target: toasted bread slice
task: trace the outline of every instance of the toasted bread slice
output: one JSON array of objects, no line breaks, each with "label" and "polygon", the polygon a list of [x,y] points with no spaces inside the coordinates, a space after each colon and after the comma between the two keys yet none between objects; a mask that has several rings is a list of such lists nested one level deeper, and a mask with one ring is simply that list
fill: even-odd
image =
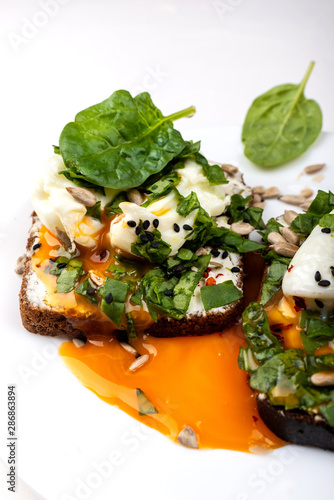
[{"label": "toasted bread slice", "polygon": [[[72,337],[85,338],[90,331],[98,332],[99,324],[94,312],[76,315],[75,318],[65,312],[59,312],[48,305],[45,300],[47,293],[45,286],[35,273],[32,266],[33,247],[39,243],[39,231],[42,225],[37,216],[33,214],[33,224],[30,231],[26,252],[27,256],[20,295],[20,309],[23,326],[30,332],[49,336],[68,335]],[[161,317],[146,330],[148,334],[159,337],[194,336],[209,334],[226,329],[239,320],[242,310],[243,303],[241,299],[233,303],[207,312],[203,310],[193,310],[180,320],[167,317]],[[238,275],[237,286],[242,290],[243,278],[243,258],[235,253],[233,264],[239,267],[240,271]],[[84,325],[81,329],[79,325]],[[112,324],[109,329],[112,330]]]}]

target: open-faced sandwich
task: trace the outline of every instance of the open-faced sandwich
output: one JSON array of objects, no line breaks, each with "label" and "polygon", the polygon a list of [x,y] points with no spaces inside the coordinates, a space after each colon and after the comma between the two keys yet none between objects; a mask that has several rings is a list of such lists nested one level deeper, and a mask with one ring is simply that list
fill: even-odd
[{"label": "open-faced sandwich", "polygon": [[262,237],[272,245],[267,256],[271,263],[267,268],[259,303],[252,302],[243,313],[243,329],[249,348],[241,348],[239,366],[250,373],[250,386],[256,391],[259,413],[269,428],[281,438],[294,443],[310,445],[334,451],[334,239],[334,195],[320,190],[305,214],[298,214],[292,211],[286,211],[283,217],[270,220]]}]

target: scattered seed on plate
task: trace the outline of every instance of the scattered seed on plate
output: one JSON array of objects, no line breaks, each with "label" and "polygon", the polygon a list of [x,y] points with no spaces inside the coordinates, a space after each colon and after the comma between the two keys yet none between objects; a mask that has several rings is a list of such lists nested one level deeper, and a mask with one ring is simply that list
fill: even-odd
[{"label": "scattered seed on plate", "polygon": [[225,251],[222,253],[222,259],[226,259],[228,257],[228,253],[229,252]]},{"label": "scattered seed on plate", "polygon": [[280,194],[280,192],[278,188],[276,187],[271,187],[267,189],[266,189],[262,195],[262,199],[273,199],[277,198]]},{"label": "scattered seed on plate", "polygon": [[187,231],[191,231],[193,229],[190,225],[186,224],[184,224],[183,227],[183,229]]},{"label": "scattered seed on plate", "polygon": [[307,199],[311,197],[312,195],[313,197],[313,190],[308,187],[303,188],[300,192],[300,195]]},{"label": "scattered seed on plate", "polygon": [[95,294],[96,290],[95,288],[91,287],[86,290],[87,295],[92,296]]},{"label": "scattered seed on plate", "polygon": [[252,190],[253,194],[257,194],[261,195],[267,190],[263,187],[265,186],[258,185],[260,186],[255,186]]},{"label": "scattered seed on plate", "polygon": [[153,233],[149,232],[150,231],[145,231],[145,234],[149,241],[153,241],[154,240],[154,236]]},{"label": "scattered seed on plate", "polygon": [[313,384],[319,386],[330,386],[334,385],[334,372],[319,372],[313,374],[310,379]]},{"label": "scattered seed on plate", "polygon": [[272,232],[268,234],[268,239],[269,243],[273,244],[280,243],[286,243],[286,239],[279,233],[275,231]]},{"label": "scattered seed on plate", "polygon": [[230,164],[222,164],[221,167],[223,171],[231,175],[233,175],[237,173],[239,169],[235,166]]},{"label": "scattered seed on plate", "polygon": [[254,230],[254,227],[248,223],[246,222],[236,222],[231,225],[230,229],[234,232],[238,234],[243,236],[248,235]]},{"label": "scattered seed on plate", "polygon": [[331,285],[329,284],[331,284],[329,280],[320,280],[318,283],[318,285],[322,287],[327,287]]},{"label": "scattered seed on plate", "polygon": [[79,348],[83,347],[86,343],[86,342],[78,338],[73,338],[72,341],[74,345],[78,348]]},{"label": "scattered seed on plate", "polygon": [[213,248],[210,252],[214,257],[218,257],[220,254],[220,250],[216,248]]},{"label": "scattered seed on plate", "polygon": [[41,243],[37,243],[33,245],[32,250],[34,250],[34,251],[40,248],[42,245]]},{"label": "scattered seed on plate", "polygon": [[321,163],[323,164],[316,164],[308,166],[304,168],[304,172],[307,174],[312,174],[318,172],[324,168],[325,167],[325,163]]},{"label": "scattered seed on plate", "polygon": [[27,258],[26,254],[21,255],[23,256],[18,257],[14,269],[15,272],[20,275],[24,273],[25,268],[25,264],[27,260]]},{"label": "scattered seed on plate", "polygon": [[266,204],[265,202],[257,202],[253,203],[253,206],[256,207],[263,209],[265,208]]},{"label": "scattered seed on plate", "polygon": [[274,245],[270,245],[269,249],[270,248],[271,248],[278,254],[287,257],[293,257],[298,250],[299,247],[290,243],[285,242],[287,243],[275,243]]},{"label": "scattered seed on plate", "polygon": [[149,360],[149,355],[147,354],[143,354],[145,355],[140,356],[130,365],[129,370],[134,371],[135,371],[138,369]]},{"label": "scattered seed on plate", "polygon": [[160,243],[160,241],[152,241],[151,246],[153,248],[157,249],[159,247]]},{"label": "scattered seed on plate", "polygon": [[135,232],[137,236],[139,235],[142,230],[142,226],[140,225],[139,224],[136,228]]},{"label": "scattered seed on plate", "polygon": [[317,306],[318,306],[321,310],[324,306],[323,302],[317,299],[315,299],[315,302]]},{"label": "scattered seed on plate", "polygon": [[231,268],[231,272],[236,273],[240,272],[240,268],[236,266],[235,266]]},{"label": "scattered seed on plate", "polygon": [[93,283],[94,284],[99,287],[104,285],[105,281],[105,278],[96,274],[93,270],[89,270],[89,277]]},{"label": "scattered seed on plate", "polygon": [[137,224],[136,223],[134,220],[129,220],[128,222],[127,220],[127,225],[132,228],[136,227]]},{"label": "scattered seed on plate", "polygon": [[306,202],[306,200],[303,196],[297,195],[284,195],[279,197],[279,200],[285,203],[297,206],[300,206],[301,204]]},{"label": "scattered seed on plate", "polygon": [[312,178],[312,181],[315,182],[320,182],[324,179],[324,175],[322,174],[320,174]]},{"label": "scattered seed on plate", "polygon": [[150,225],[150,221],[149,220],[145,220],[143,223],[143,226],[144,230],[147,230]]},{"label": "scattered seed on plate", "polygon": [[138,356],[138,352],[137,351],[134,347],[129,344],[125,342],[120,342],[120,345],[127,351],[134,355],[134,356]]},{"label": "scattered seed on plate", "polygon": [[188,447],[198,449],[198,445],[196,435],[194,431],[190,426],[186,426],[185,428],[181,430],[177,437],[177,441],[182,445]]},{"label": "scattered seed on plate", "polygon": [[146,234],[141,234],[140,237],[140,241],[141,239],[142,243],[147,243],[149,240]]},{"label": "scattered seed on plate", "polygon": [[62,269],[66,267],[67,265],[67,263],[65,262],[63,263],[58,263],[57,266],[58,269]]},{"label": "scattered seed on plate", "polygon": [[127,191],[127,197],[128,201],[135,204],[140,205],[143,203],[144,198],[140,192],[136,189],[129,189],[131,190]]},{"label": "scattered seed on plate", "polygon": [[300,208],[305,212],[307,212],[309,208],[313,201],[314,200],[308,200],[306,201],[300,205]]},{"label": "scattered seed on plate", "polygon": [[329,228],[322,228],[321,231],[323,233],[327,233],[327,234],[331,233],[331,229]]},{"label": "scattered seed on plate", "polygon": [[293,221],[298,215],[298,213],[292,210],[285,210],[284,213],[283,218],[285,222],[290,226]]},{"label": "scattered seed on plate", "polygon": [[319,282],[321,279],[321,273],[318,271],[316,271],[315,276],[315,281]]},{"label": "scattered seed on plate", "polygon": [[72,247],[72,243],[69,237],[65,231],[56,227],[56,236],[58,240],[59,240],[66,249],[68,249]]},{"label": "scattered seed on plate", "polygon": [[179,232],[180,230],[180,228],[178,224],[176,223],[174,223],[173,227],[175,232]]},{"label": "scattered seed on plate", "polygon": [[111,292],[110,292],[106,295],[105,300],[105,301],[108,305],[109,304],[113,302],[113,296]]},{"label": "scattered seed on plate", "polygon": [[93,207],[97,202],[95,195],[88,190],[84,188],[76,186],[74,187],[66,187],[66,189],[71,195],[75,200],[84,205],[87,207]]},{"label": "scattered seed on plate", "polygon": [[253,202],[256,203],[261,202],[262,200],[262,198],[260,194],[255,193],[254,195],[253,193]]},{"label": "scattered seed on plate", "polygon": [[159,224],[159,220],[158,219],[154,219],[153,222],[153,224],[154,228],[158,228]]}]

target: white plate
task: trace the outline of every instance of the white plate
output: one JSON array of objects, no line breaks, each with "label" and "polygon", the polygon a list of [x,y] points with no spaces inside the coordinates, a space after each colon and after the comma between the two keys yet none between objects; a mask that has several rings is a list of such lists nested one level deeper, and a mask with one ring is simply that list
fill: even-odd
[{"label": "white plate", "polygon": [[[7,384],[17,384],[18,443],[18,476],[48,500],[101,499],[111,498],[144,500],[156,498],[160,500],[202,499],[206,497],[212,500],[233,499],[237,500],[314,498],[320,491],[324,499],[332,496],[333,453],[304,447],[288,446],[266,455],[255,455],[225,450],[199,451],[186,449],[174,444],[167,438],[141,424],[116,408],[105,403],[82,386],[62,362],[57,353],[61,339],[51,339],[26,332],[21,325],[18,307],[20,280],[13,271],[16,259],[24,250],[31,208],[25,182],[16,187],[16,208],[10,204],[12,193],[5,189],[2,201],[2,218],[6,219],[1,230],[2,248],[2,272],[0,294],[2,325],[1,367],[3,388],[1,403],[1,458],[7,462],[5,405]],[[238,165],[244,173],[246,182],[253,185],[278,186],[284,194],[296,194],[305,186],[311,186],[314,190],[334,188],[334,134],[324,133],[302,157],[278,169],[262,170],[254,166],[243,156],[239,127],[185,131],[185,138],[202,139],[202,151],[209,159]],[[313,176],[298,177],[305,165],[325,162],[324,179],[320,182],[312,181]],[[277,200],[268,203],[264,215],[265,219],[282,213],[285,206]]]}]

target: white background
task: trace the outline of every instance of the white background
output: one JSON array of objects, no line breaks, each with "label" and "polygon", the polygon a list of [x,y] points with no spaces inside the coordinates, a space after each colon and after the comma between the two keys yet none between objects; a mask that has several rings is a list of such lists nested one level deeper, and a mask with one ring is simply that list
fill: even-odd
[{"label": "white background", "polygon": [[[316,64],[306,89],[306,96],[316,99],[323,110],[324,119],[323,130],[334,132],[334,107],[333,92],[334,70],[334,2],[330,0],[164,0],[124,0],[49,0],[49,14],[45,13],[46,0],[1,0],[0,10],[1,90],[1,175],[2,181],[1,224],[14,207],[24,206],[28,228],[29,195],[36,170],[51,153],[51,144],[57,144],[62,127],[80,110],[105,98],[117,89],[124,88],[134,92],[148,90],[164,115],[195,104],[197,110],[196,117],[176,124],[186,138],[197,140],[196,129],[242,124],[246,111],[255,97],[277,84],[300,81],[310,61],[314,60]],[[22,485],[17,499],[37,498],[28,494]],[[15,195],[17,183],[25,187],[19,201]],[[22,248],[12,248],[15,255],[23,251],[25,237],[22,233]],[[2,409],[5,394],[2,390],[0,404]],[[11,242],[3,236],[0,245]],[[6,374],[2,374],[1,381],[7,384]],[[13,314],[17,314],[17,307],[13,307]],[[1,227],[0,234],[7,236]]]}]

